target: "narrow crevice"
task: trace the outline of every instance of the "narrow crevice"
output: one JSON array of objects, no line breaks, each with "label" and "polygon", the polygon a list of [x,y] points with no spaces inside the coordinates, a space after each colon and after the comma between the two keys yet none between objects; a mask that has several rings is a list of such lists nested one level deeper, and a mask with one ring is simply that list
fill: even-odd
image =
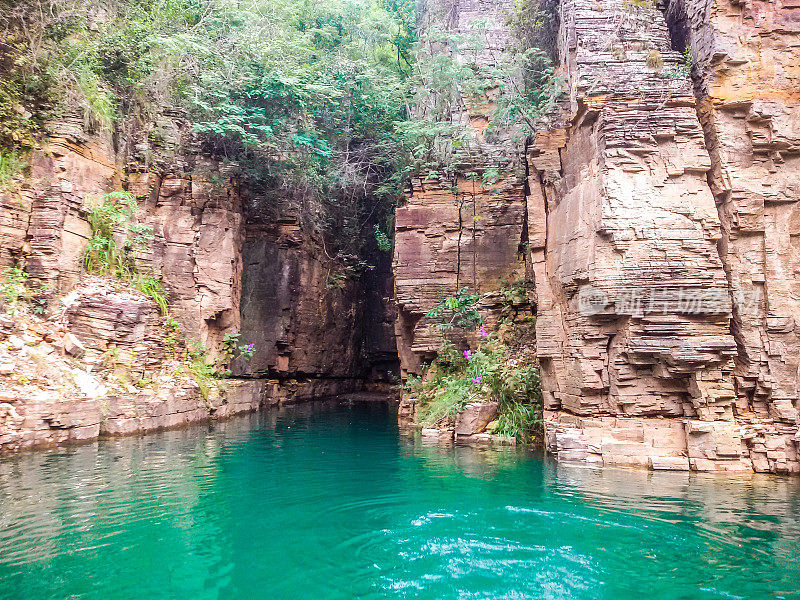
[{"label": "narrow crevice", "polygon": [[462,201],[459,200],[458,183],[456,178],[455,189],[455,200],[458,207],[458,235],[457,246],[456,277],[456,292],[460,287],[461,257],[461,245],[463,228],[462,207]]},{"label": "narrow crevice", "polygon": [[473,270],[473,288],[476,293],[478,292],[477,275],[477,271],[478,249],[476,233],[477,217],[477,205],[475,189],[476,184],[474,180],[472,183],[472,199],[471,197],[472,205],[472,240]]},{"label": "narrow crevice", "polygon": [[523,169],[523,186],[522,219],[522,225],[518,250],[518,254],[522,254],[526,269],[526,276],[528,275],[528,271],[532,266],[529,233],[529,225],[528,198],[531,192],[529,181],[529,166],[527,156],[529,146],[531,141],[529,136],[525,141],[523,149],[522,161]]}]

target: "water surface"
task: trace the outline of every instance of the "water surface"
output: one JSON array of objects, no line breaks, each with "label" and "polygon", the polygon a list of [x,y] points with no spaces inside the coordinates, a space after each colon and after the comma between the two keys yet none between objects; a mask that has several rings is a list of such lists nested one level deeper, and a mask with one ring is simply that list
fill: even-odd
[{"label": "water surface", "polygon": [[302,408],[239,418],[224,423],[46,452],[36,452],[0,459],[0,599],[282,599],[419,598],[431,599],[606,598],[800,598],[800,484],[795,480],[763,476],[742,478],[571,467],[555,464],[528,451],[484,452],[468,448],[444,449],[399,437],[390,411],[382,405]]}]

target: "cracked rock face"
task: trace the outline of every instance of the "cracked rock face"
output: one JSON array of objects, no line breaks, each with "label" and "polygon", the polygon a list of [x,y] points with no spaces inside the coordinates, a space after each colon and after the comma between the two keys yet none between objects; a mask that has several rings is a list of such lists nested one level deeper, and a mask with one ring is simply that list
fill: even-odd
[{"label": "cracked rock face", "polygon": [[[549,448],[562,459],[668,468],[797,472],[798,338],[793,318],[800,313],[796,285],[798,253],[791,234],[798,193],[797,50],[796,9],[755,2],[671,1],[666,11],[670,27],[659,9],[609,0],[600,3],[576,0],[562,3],[562,57],[569,93],[568,125],[539,135],[527,152],[531,175],[528,215],[538,303],[537,342],[545,391],[546,436]],[[695,86],[682,56],[671,47],[691,47]]]},{"label": "cracked rock face", "polygon": [[[33,153],[30,176],[12,189],[0,191],[0,269],[10,266],[25,268],[38,299],[47,296],[54,311],[62,299],[66,305],[53,339],[27,341],[4,330],[15,325],[0,315],[0,451],[93,439],[101,435],[121,435],[225,417],[264,405],[314,399],[363,388],[366,366],[376,366],[375,381],[395,367],[389,307],[374,278],[368,283],[343,277],[334,261],[326,259],[318,239],[301,228],[296,214],[263,224],[247,222],[240,188],[220,164],[198,155],[173,156],[171,161],[148,166],[133,160],[122,166],[124,156],[115,150],[109,136],[83,134],[80,123],[66,119],[44,149]],[[180,337],[202,343],[212,359],[227,333],[242,332],[242,341],[257,344],[253,363],[237,359],[231,367],[237,378],[226,381],[221,391],[203,391],[186,370],[186,365],[165,351],[168,333],[156,302],[129,288],[85,275],[82,265],[91,230],[87,221],[87,199],[124,186],[138,199],[137,223],[152,227],[153,242],[135,257],[140,271],[163,280],[171,314],[180,324]],[[363,344],[361,322],[367,309],[380,326]],[[184,126],[175,117],[162,122],[178,131]],[[60,352],[50,347],[59,341]]]},{"label": "cracked rock face", "polygon": [[241,251],[244,235],[241,201],[234,185],[213,183],[224,179],[210,165],[198,165],[197,172],[190,176],[162,175],[150,172],[137,172],[129,174],[130,190],[138,198],[141,208],[141,221],[153,228],[154,242],[140,260],[145,266],[161,276],[168,289],[171,309],[190,337],[195,338],[207,348],[215,348],[227,332],[240,331],[239,305],[241,293],[242,271]]},{"label": "cracked rock face", "polygon": [[[398,316],[395,327],[399,355],[404,373],[418,373],[422,362],[434,357],[441,342],[441,332],[425,314],[449,295],[464,287],[479,293],[489,292],[498,288],[503,280],[514,280],[524,275],[525,264],[520,248],[525,219],[525,202],[522,182],[512,176],[493,184],[460,180],[454,189],[438,181],[416,180],[413,192],[396,212],[395,256],[394,260],[396,297]],[[500,312],[483,305],[482,311],[490,327]]]},{"label": "cracked rock face", "polygon": [[694,63],[699,116],[704,129],[712,165],[708,180],[718,206],[722,224],[721,255],[729,278],[733,307],[731,329],[738,345],[735,373],[736,405],[743,436],[756,471],[797,471],[797,438],[800,375],[800,150],[800,6],[790,1],[772,3],[757,1],[704,0],[695,2],[671,1],[666,10],[675,41],[690,48]]}]

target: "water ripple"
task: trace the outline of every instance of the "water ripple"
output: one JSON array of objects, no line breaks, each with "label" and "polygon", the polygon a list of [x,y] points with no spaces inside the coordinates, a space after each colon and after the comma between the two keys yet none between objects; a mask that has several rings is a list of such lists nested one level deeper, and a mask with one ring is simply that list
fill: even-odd
[{"label": "water ripple", "polygon": [[80,598],[219,599],[260,598],[366,599],[391,597],[435,599],[608,598],[800,598],[800,484],[792,480],[764,477],[735,479],[684,474],[585,469],[560,466],[525,451],[491,453],[475,449],[430,447],[396,435],[391,414],[383,407],[310,407],[241,418],[220,424],[129,439],[105,441],[62,451],[30,453],[0,460],[0,599]]}]

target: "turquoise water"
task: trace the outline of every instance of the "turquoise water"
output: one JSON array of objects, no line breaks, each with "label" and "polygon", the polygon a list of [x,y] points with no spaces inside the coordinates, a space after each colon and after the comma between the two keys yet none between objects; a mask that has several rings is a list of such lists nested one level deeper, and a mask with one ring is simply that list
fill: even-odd
[{"label": "turquoise water", "polygon": [[424,598],[428,599],[607,598],[800,598],[800,484],[795,480],[765,477],[747,479],[559,466],[527,451],[488,453],[467,448],[441,449],[400,437],[385,406],[317,407],[240,418],[224,423],[48,452],[35,452],[0,460],[0,599],[243,599]]}]

